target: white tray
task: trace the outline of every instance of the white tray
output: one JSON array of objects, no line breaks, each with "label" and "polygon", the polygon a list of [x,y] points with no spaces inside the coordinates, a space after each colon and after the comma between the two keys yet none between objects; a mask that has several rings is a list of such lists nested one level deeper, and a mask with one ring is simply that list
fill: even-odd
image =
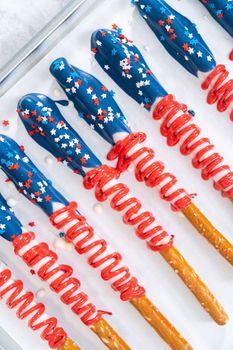
[{"label": "white tray", "polygon": [[[140,197],[145,207],[154,212],[159,221],[168,231],[176,234],[175,244],[193,266],[228,312],[230,320],[227,326],[217,326],[203,310],[191,294],[160,256],[149,251],[143,242],[136,239],[133,229],[124,225],[119,216],[110,209],[107,203],[103,203],[104,213],[98,214],[92,209],[96,202],[93,195],[82,188],[82,179],[55,162],[49,166],[44,159],[49,155],[30,139],[15,112],[18,99],[25,94],[31,92],[42,92],[56,99],[65,97],[48,71],[50,62],[57,57],[64,56],[75,65],[94,74],[110,88],[116,92],[116,99],[125,114],[129,119],[133,130],[147,131],[149,143],[154,147],[159,158],[164,160],[168,168],[175,173],[190,193],[200,193],[195,202],[222,233],[232,241],[232,206],[229,201],[221,198],[220,194],[213,190],[212,184],[201,181],[199,172],[191,167],[190,160],[181,156],[176,148],[169,150],[160,134],[156,122],[114,84],[100,68],[90,53],[90,34],[96,29],[102,27],[110,27],[112,23],[117,23],[142,51],[151,68],[169,92],[175,92],[178,100],[185,102],[196,111],[196,120],[202,128],[205,134],[211,138],[228,163],[232,164],[232,126],[226,113],[220,114],[215,110],[215,106],[206,106],[204,93],[200,90],[198,80],[187,73],[171,58],[167,54],[133,7],[125,0],[87,0],[78,11],[82,20],[67,34],[69,23],[75,24],[75,16],[62,24],[62,35],[56,39],[58,44],[52,49],[35,65],[28,61],[24,62],[22,70],[27,67],[28,72],[1,97],[1,105],[0,120],[10,119],[9,130],[1,126],[1,132],[14,137],[20,144],[24,144],[27,153],[53,181],[56,186],[71,200],[78,200],[81,210],[100,234],[122,253],[126,262],[143,283],[151,299],[193,346],[196,350],[233,350],[233,305],[232,301],[233,289],[233,272],[231,266],[178,214],[173,214],[166,203],[161,202],[155,190],[150,190],[134,181],[131,173],[123,174],[122,179],[131,187],[132,193]],[[114,315],[108,319],[133,350],[165,350],[169,348],[129,304],[121,302],[117,294],[112,291],[86,263],[85,259],[72,252],[59,250],[60,261],[66,262],[74,266],[75,273],[82,281],[81,289],[87,292],[100,309],[110,309]],[[196,0],[182,1],[170,0],[169,3],[196,22],[201,32],[215,54],[217,61],[225,64],[232,70],[231,64],[227,57],[231,49],[231,38],[207,15],[205,10]],[[83,350],[98,350],[106,348],[79,320],[75,315],[64,306],[52,292],[46,289],[46,296],[42,299],[50,313],[56,315],[71,337],[76,340]],[[4,183],[5,176],[0,172],[0,189],[7,198],[14,197],[17,201],[15,212],[24,224],[34,220],[36,224],[35,230],[38,239],[45,240],[52,245],[57,234],[51,227],[44,214],[15,191],[12,185]],[[17,319],[13,311],[9,311],[2,300],[0,304],[0,326],[10,333],[24,350],[43,350],[48,348],[35,332],[31,332],[24,322]],[[78,117],[72,105],[67,108],[61,108],[64,115],[96,152],[102,161],[110,147],[103,141]],[[28,270],[20,259],[14,256],[10,244],[1,239],[0,255],[13,269],[17,277],[23,277],[26,282],[26,287],[36,292],[45,285],[34,276],[30,275]]]}]

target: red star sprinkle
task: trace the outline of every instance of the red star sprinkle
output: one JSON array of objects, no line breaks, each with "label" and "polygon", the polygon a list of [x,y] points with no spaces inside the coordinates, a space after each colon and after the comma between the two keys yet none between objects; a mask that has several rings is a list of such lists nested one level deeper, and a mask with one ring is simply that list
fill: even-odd
[{"label": "red star sprinkle", "polygon": [[39,123],[43,120],[42,116],[38,116],[36,119]]},{"label": "red star sprinkle", "polygon": [[10,122],[9,124],[9,120],[3,120],[2,123],[3,126],[9,126]]},{"label": "red star sprinkle", "polygon": [[86,164],[86,160],[83,156],[80,160],[82,164]]},{"label": "red star sprinkle", "polygon": [[20,149],[23,153],[25,149],[26,148],[22,145],[20,145]]},{"label": "red star sprinkle", "polygon": [[7,168],[10,170],[18,170],[19,169],[19,165],[17,162],[16,164],[13,164]]},{"label": "red star sprinkle", "polygon": [[45,201],[47,202],[51,201],[51,196],[47,195],[45,197]]},{"label": "red star sprinkle", "polygon": [[189,49],[189,47],[187,43],[184,43],[182,46],[182,48],[186,51],[190,50]]},{"label": "red star sprinkle", "polygon": [[35,222],[33,221],[31,222],[30,222],[27,224],[31,227],[35,227]]},{"label": "red star sprinkle", "polygon": [[118,29],[118,25],[117,24],[113,24],[112,27],[115,31],[116,30]]},{"label": "red star sprinkle", "polygon": [[176,35],[174,32],[170,37],[172,40],[175,40],[177,36]]},{"label": "red star sprinkle", "polygon": [[34,116],[38,115],[37,114],[37,112],[38,111],[35,110],[31,111],[31,114]]}]

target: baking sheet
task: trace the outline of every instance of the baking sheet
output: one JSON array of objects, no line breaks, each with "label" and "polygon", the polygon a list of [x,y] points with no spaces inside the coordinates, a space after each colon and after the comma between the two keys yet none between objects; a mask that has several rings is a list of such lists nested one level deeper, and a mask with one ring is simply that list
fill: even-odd
[{"label": "baking sheet", "polygon": [[[24,144],[27,153],[41,169],[69,199],[78,201],[82,212],[100,235],[107,239],[112,246],[123,254],[124,260],[143,283],[151,299],[192,345],[195,350],[233,350],[233,305],[232,301],[233,289],[233,272],[231,266],[200,236],[192,228],[180,214],[172,213],[166,204],[159,199],[157,193],[134,181],[130,172],[122,175],[122,179],[130,186],[132,193],[139,196],[145,207],[154,212],[159,221],[168,231],[176,234],[175,244],[199,274],[228,312],[231,321],[225,326],[217,326],[202,309],[188,290],[159,256],[149,251],[143,242],[136,239],[132,228],[127,227],[123,224],[119,215],[111,210],[107,203],[102,204],[103,212],[99,214],[93,209],[96,203],[94,195],[82,188],[82,179],[56,162],[48,162],[48,153],[40,148],[26,133],[15,111],[18,99],[24,94],[31,92],[39,92],[44,93],[55,99],[66,98],[48,71],[49,65],[53,59],[64,56],[75,65],[96,75],[109,89],[113,89],[116,93],[115,97],[131,124],[133,131],[142,130],[148,134],[148,143],[154,147],[159,158],[163,159],[168,169],[177,174],[180,181],[190,193],[198,192],[195,202],[222,233],[232,241],[232,205],[212,189],[212,184],[201,181],[199,172],[191,168],[190,161],[181,156],[176,148],[169,149],[160,135],[157,124],[153,121],[148,112],[144,111],[115,85],[100,68],[90,52],[90,34],[96,29],[102,27],[110,27],[112,23],[117,23],[129,37],[134,40],[158,78],[169,92],[175,92],[178,100],[185,102],[196,111],[196,120],[202,128],[204,133],[213,140],[217,148],[225,157],[226,161],[232,165],[232,126],[226,113],[220,114],[216,111],[214,106],[206,106],[204,93],[200,90],[198,80],[187,73],[168,55],[127,0],[90,0],[82,9],[84,18],[75,29],[62,39],[58,40],[54,48],[1,98],[0,122],[5,119],[10,119],[10,129],[1,126],[1,132],[14,137],[19,144]],[[82,281],[82,290],[86,291],[100,309],[110,310],[114,313],[108,320],[134,350],[165,350],[169,348],[130,305],[120,301],[117,294],[112,291],[86,263],[84,258],[68,250],[57,250],[61,261],[72,265],[76,274]],[[57,316],[72,338],[77,341],[83,350],[98,350],[106,348],[81,322],[70,310],[60,303],[57,297],[34,276],[30,276],[29,272],[20,259],[13,256],[12,249],[8,242],[1,240],[0,255],[13,269],[17,277],[23,277],[27,288],[36,292],[43,286],[47,294],[41,299],[47,307],[49,313]],[[170,4],[196,22],[201,32],[214,52],[218,62],[225,63],[232,74],[232,64],[227,58],[231,48],[231,38],[212,20],[203,7],[194,0],[187,1],[169,0]],[[13,197],[16,201],[15,212],[24,224],[34,221],[37,240],[46,240],[52,246],[57,235],[42,212],[17,193],[10,183],[4,183],[5,177],[1,172],[0,177],[1,191],[8,198]],[[38,333],[31,332],[24,321],[19,321],[14,314],[1,301],[0,306],[0,325],[8,332],[12,332],[17,343],[25,350],[31,349],[40,350],[48,349],[47,345],[40,340]],[[71,104],[67,107],[59,107],[71,124],[95,150],[100,159],[104,160],[109,148],[108,144],[101,140],[78,116]],[[88,11],[90,4],[94,6],[94,11]]]}]

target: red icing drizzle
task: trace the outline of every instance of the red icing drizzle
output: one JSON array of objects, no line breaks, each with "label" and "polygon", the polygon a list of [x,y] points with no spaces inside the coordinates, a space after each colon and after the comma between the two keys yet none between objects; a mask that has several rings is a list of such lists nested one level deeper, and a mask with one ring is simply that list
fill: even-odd
[{"label": "red icing drizzle", "polygon": [[[202,179],[208,180],[216,175],[221,173],[223,170],[227,172],[217,180],[214,180],[214,189],[222,191],[222,197],[231,197],[233,194],[233,173],[228,165],[222,164],[224,158],[214,150],[214,146],[207,137],[199,137],[201,130],[197,125],[192,122],[193,118],[189,112],[187,106],[176,101],[172,95],[166,95],[157,105],[153,113],[153,119],[158,120],[163,119],[160,129],[162,135],[167,137],[167,142],[169,146],[174,146],[180,142],[180,151],[182,155],[188,155],[194,152],[192,159],[192,164],[194,168],[201,169]],[[212,150],[211,154],[207,153]]]},{"label": "red icing drizzle", "polygon": [[[210,88],[207,97],[207,101],[209,104],[213,104],[217,101],[217,107],[218,111],[222,112],[226,110],[230,105],[233,100],[233,78],[226,81],[228,77],[229,73],[226,69],[225,65],[219,64],[215,68],[207,77],[205,81],[202,84],[202,89],[206,90]],[[233,122],[233,110],[230,111],[230,118]]]},{"label": "red icing drizzle", "polygon": [[[76,251],[80,254],[89,253],[88,262],[92,268],[100,267],[103,263],[105,266],[101,271],[101,276],[103,280],[107,281],[118,276],[118,278],[110,285],[114,290],[120,292],[120,296],[123,301],[128,301],[135,297],[137,297],[145,295],[145,289],[139,285],[137,279],[131,276],[128,266],[119,266],[122,260],[121,255],[117,252],[110,254],[106,254],[107,248],[107,242],[103,239],[93,240],[94,234],[94,229],[86,223],[86,219],[76,211],[78,203],[72,202],[70,204],[52,214],[50,218],[51,222],[58,230],[61,230],[68,224],[74,223],[67,231],[64,238],[69,242],[76,240],[75,247]],[[62,214],[66,214],[66,217],[57,223],[57,218]],[[96,252],[91,255],[89,252],[93,249]],[[109,264],[106,266],[106,262]]]},{"label": "red icing drizzle", "polygon": [[[65,288],[66,290],[61,296],[61,301],[67,305],[73,304],[72,310],[75,314],[79,315],[82,322],[88,326],[99,321],[106,312],[97,310],[95,306],[91,303],[88,303],[88,296],[82,292],[78,292],[81,284],[79,280],[72,276],[73,270],[71,266],[67,265],[62,265],[54,266],[58,258],[55,252],[51,251],[46,243],[42,242],[37,244],[25,252],[22,257],[24,261],[30,268],[37,264],[45,258],[49,258],[49,260],[40,267],[37,274],[44,281],[46,281],[57,274],[60,273],[59,277],[55,278],[50,284],[51,289],[57,293],[61,293]],[[30,244],[35,239],[35,235],[31,232],[28,232],[16,237],[13,241],[15,252],[18,256],[20,250]]]},{"label": "red icing drizzle", "polygon": [[136,226],[136,233],[139,238],[143,240],[149,240],[147,244],[150,249],[154,251],[161,251],[166,250],[173,245],[173,236],[170,236],[169,242],[162,244],[162,240],[168,236],[167,232],[159,225],[149,229],[147,228],[155,222],[155,217],[149,211],[139,212],[141,210],[142,206],[139,200],[134,197],[126,197],[129,193],[129,189],[124,183],[119,183],[112,185],[107,189],[104,189],[104,187],[119,176],[119,172],[112,168],[106,165],[103,165],[92,170],[87,173],[84,179],[84,186],[87,190],[95,187],[95,195],[98,201],[106,201],[111,195],[111,207],[115,210],[120,212],[124,210],[123,220],[125,224]]},{"label": "red icing drizzle", "polygon": [[[109,153],[107,159],[112,160],[118,158],[117,163],[117,169],[121,172],[125,171],[130,165],[140,157],[140,159],[135,168],[135,177],[140,182],[144,181],[148,187],[152,187],[159,186],[163,181],[168,180],[168,182],[159,189],[160,197],[164,200],[170,202],[182,194],[184,194],[182,198],[176,200],[175,204],[171,204],[172,209],[176,211],[184,209],[191,202],[191,198],[183,188],[177,189],[167,195],[168,190],[170,192],[173,187],[177,182],[176,177],[172,174],[164,171],[165,167],[162,161],[155,161],[151,162],[155,157],[155,152],[150,148],[142,145],[140,148],[129,155],[128,154],[135,146],[143,143],[146,139],[146,133],[141,132],[129,134],[124,140],[119,140]],[[143,158],[141,158],[143,154]]]},{"label": "red icing drizzle", "polygon": [[12,275],[10,269],[6,269],[0,273],[0,285],[1,289],[0,294],[0,298],[2,298],[6,295],[8,295],[6,302],[7,306],[11,309],[18,307],[16,314],[18,318],[22,320],[30,316],[30,320],[28,322],[29,327],[34,331],[43,328],[41,335],[42,339],[47,341],[50,348],[54,349],[59,347],[67,340],[67,335],[63,328],[57,327],[57,319],[54,317],[48,318],[41,322],[37,322],[40,318],[45,312],[45,307],[42,303],[38,303],[30,307],[34,299],[34,294],[31,292],[26,292],[23,294],[20,293],[23,291],[23,282],[19,280],[13,282],[9,285],[4,287],[5,284],[10,280]]}]

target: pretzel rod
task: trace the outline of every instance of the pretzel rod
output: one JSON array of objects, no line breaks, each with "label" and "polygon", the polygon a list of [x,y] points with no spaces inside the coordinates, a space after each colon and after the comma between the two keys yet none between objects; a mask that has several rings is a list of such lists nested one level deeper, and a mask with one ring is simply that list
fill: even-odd
[{"label": "pretzel rod", "polygon": [[[160,131],[162,136],[166,137],[168,146],[173,147],[179,144],[180,148],[180,153],[185,156],[191,155],[192,161],[192,165],[195,169],[199,169],[203,180],[212,180],[214,189],[221,192],[223,197],[228,198],[233,197],[233,173],[229,165],[224,163],[224,158],[216,151],[214,146],[207,137],[202,137],[200,127],[194,123],[193,114],[190,113],[187,106],[176,101],[173,95],[169,95],[153,74],[141,53],[131,40],[127,38],[123,35],[122,30],[115,25],[115,30],[100,29],[94,32],[91,40],[92,50],[95,54],[95,58],[100,65],[117,84],[130,96],[143,107],[149,111],[153,110],[153,119],[161,121]],[[77,101],[76,94],[71,93],[69,97],[72,101],[75,101],[75,108],[80,108]],[[63,82],[53,66],[52,72],[62,87]],[[191,60],[188,61],[184,60],[187,64],[192,63],[191,69],[195,68]],[[175,15],[171,15],[170,21],[172,22]],[[185,57],[178,54],[176,57]],[[152,2],[157,4],[157,0]]]},{"label": "pretzel rod", "polygon": [[[110,143],[114,145],[107,156],[108,160],[117,160],[116,168],[120,173],[127,170],[131,164],[133,165],[135,176],[138,181],[143,182],[149,187],[158,189],[160,198],[170,203],[170,208],[175,211],[182,211],[184,215],[187,219],[201,235],[207,239],[222,255],[227,261],[233,261],[233,247],[213,225],[209,221],[199,209],[194,210],[195,205],[192,202],[192,198],[185,189],[178,186],[178,181],[175,175],[167,171],[164,164],[158,159],[156,159],[154,150],[146,146],[145,142],[147,137],[145,133],[141,132],[132,133],[126,118],[113,98],[110,92],[105,88],[105,92],[106,98],[102,99],[103,85],[93,76],[73,66],[64,58],[58,58],[51,64],[50,71],[57,80],[69,99],[73,102],[77,110],[83,119],[96,130],[99,135]],[[119,62],[122,69],[122,74],[130,69],[133,64],[126,59]],[[35,95],[27,95],[21,101],[21,109],[27,109],[29,104],[26,102],[31,99],[35,99]],[[76,82],[71,77],[75,72],[79,78],[80,87],[71,94],[69,90],[74,91]],[[108,32],[103,36],[113,50],[116,46],[115,41],[110,40]],[[121,52],[120,58],[125,50],[123,43],[118,47]],[[28,123],[28,118],[22,118],[24,124]],[[33,108],[40,114],[35,102]],[[227,249],[221,249],[223,240]],[[136,60],[135,68],[139,67],[137,72],[141,69]],[[98,100],[98,105],[93,98],[94,95]],[[124,34],[120,33],[121,41]],[[62,70],[56,68],[63,66]],[[100,40],[99,35],[95,35]],[[33,122],[37,121],[34,117]],[[51,102],[49,105],[53,108]],[[62,120],[59,116],[58,120]]]},{"label": "pretzel rod", "polygon": [[160,198],[170,203],[171,209],[175,211],[181,211],[185,217],[202,236],[229,262],[233,265],[233,245],[221,234],[201,211],[192,201],[191,196],[182,188],[178,188],[176,177],[172,174],[165,171],[165,168],[161,161],[153,161],[154,151],[150,148],[143,145],[144,133],[133,133],[119,141],[115,145],[108,155],[109,160],[118,159],[117,169],[121,172],[128,168],[132,163],[134,166],[136,179],[141,182],[144,181],[147,186],[152,188],[158,186]]},{"label": "pretzel rod", "polygon": [[[37,242],[33,232],[25,232],[23,226],[5,200],[1,194],[0,196],[0,221],[2,229],[1,236],[7,240],[12,241],[14,247],[14,251],[16,255],[20,256],[23,261],[29,266],[30,270],[34,271],[42,281],[46,282],[50,286],[51,290],[59,295],[61,301],[71,309],[81,320],[85,325],[89,327],[93,324],[98,323],[98,325],[104,314],[108,314],[110,312],[98,310],[95,305],[90,302],[87,294],[80,290],[81,281],[73,276],[73,269],[71,266],[67,265],[58,264],[58,257],[56,253],[49,249],[48,245],[44,242]],[[111,343],[108,348],[112,350],[118,349],[118,339],[120,344],[125,344],[124,349],[130,349],[113,328],[108,325],[107,321],[104,321],[107,329],[103,328],[103,338],[100,333],[100,340],[106,345],[105,336],[110,333],[109,326],[111,330],[111,336],[116,339],[115,346]],[[66,344],[62,344],[61,349],[73,349],[77,348],[76,344],[71,340],[67,340]]]},{"label": "pretzel rod", "polygon": [[54,317],[49,317],[46,313],[46,309],[43,303],[34,303],[34,294],[31,292],[24,292],[24,283],[20,280],[15,280],[11,271],[0,259],[0,299],[5,298],[7,306],[11,309],[18,308],[16,314],[19,319],[23,319],[28,318],[28,326],[34,331],[42,328],[41,333],[41,338],[46,341],[51,349],[57,348],[61,350],[80,350],[80,348],[74,341],[67,337],[65,330],[57,325],[57,319]]},{"label": "pretzel rod", "polygon": [[[27,197],[32,202],[37,204],[49,217],[52,224],[60,231],[64,232],[66,242],[73,243],[78,255],[86,254],[89,265],[95,269],[100,269],[102,279],[111,282],[111,286],[113,290],[120,293],[121,300],[125,301],[129,301],[133,298],[145,296],[145,290],[131,274],[128,267],[123,265],[122,258],[120,253],[112,251],[105,240],[99,237],[91,226],[87,224],[86,220],[77,210],[77,203],[73,202],[69,203],[52,185],[50,181],[46,178],[27,156],[19,145],[13,140],[8,137],[1,135],[0,140],[1,144],[0,148],[0,152],[2,168],[9,177],[14,183],[17,189]],[[60,271],[56,264],[56,256],[51,252],[46,244],[38,244],[34,239],[34,234],[29,232],[25,232],[18,235],[16,231],[13,243],[15,247],[15,252],[20,255],[25,262],[33,269],[37,269],[37,263],[40,263],[38,273],[41,278],[46,280],[49,276],[53,277],[52,285],[53,289],[61,285],[57,282],[55,271]],[[124,341],[122,339],[118,345],[119,336],[113,333],[110,325],[105,330],[102,326],[106,324],[105,320],[102,322],[95,317],[90,320],[90,311],[95,312],[95,308],[87,309],[85,314],[82,313],[82,320],[100,335],[103,342],[108,345],[111,350],[118,349],[120,345],[123,350]],[[78,297],[78,305],[72,306],[72,310],[80,314],[83,307],[82,298]],[[51,257],[51,261],[47,264],[41,266],[41,260],[47,256]],[[67,295],[62,297],[62,301],[68,304],[74,299]],[[69,276],[70,270],[63,267],[61,270]],[[5,238],[11,240],[12,236],[6,233]],[[9,153],[12,155],[11,162],[7,161]],[[150,319],[146,318],[145,319],[150,325]],[[105,312],[99,311],[98,316]],[[94,323],[97,323],[96,327],[92,327]],[[115,340],[109,342],[109,338]],[[78,282],[76,287],[80,288]],[[3,207],[7,206],[6,202]]]},{"label": "pretzel rod", "polygon": [[[148,247],[154,251],[162,251],[170,248],[173,242],[173,237],[166,232],[161,225],[155,223],[156,220],[152,213],[144,210],[139,200],[131,195],[128,187],[124,184],[117,181],[119,175],[117,171],[100,162],[77,133],[71,127],[63,117],[54,102],[46,96],[41,94],[30,94],[21,99],[18,110],[29,133],[40,145],[44,147],[61,160],[65,159],[66,162],[75,172],[84,176],[84,187],[87,189],[94,189],[97,200],[103,201],[109,198],[111,206],[114,210],[122,212],[124,223],[134,226],[137,236],[142,240],[146,241]],[[64,208],[52,215],[51,220],[56,227],[63,230],[63,228],[68,221],[71,226],[72,218],[74,221],[77,215],[71,211],[71,203],[66,210]],[[43,109],[50,110],[52,115],[50,115],[51,121],[44,127],[39,129],[42,135],[35,131],[37,119],[32,115],[42,115]],[[78,142],[78,153],[71,148],[76,139]],[[56,139],[62,140],[61,144],[57,143],[51,133],[56,134]],[[66,211],[66,221],[62,223],[62,220]],[[206,286],[206,294],[212,295]],[[75,223],[70,230],[75,232]],[[64,137],[70,139],[66,144]],[[64,131],[61,130],[59,125],[63,125]],[[177,268],[182,270],[182,266],[178,265]],[[203,305],[203,297],[199,302]],[[28,116],[24,116],[25,109]],[[72,232],[68,236],[73,237]],[[221,324],[223,316],[219,321]],[[196,280],[197,285],[200,281]],[[209,310],[209,301],[207,307]]]},{"label": "pretzel rod", "polygon": [[200,211],[193,203],[192,203],[182,210],[182,212],[185,216],[193,225],[202,236],[206,238],[211,245],[215,247],[224,258],[233,266],[233,246],[211,223]]}]

